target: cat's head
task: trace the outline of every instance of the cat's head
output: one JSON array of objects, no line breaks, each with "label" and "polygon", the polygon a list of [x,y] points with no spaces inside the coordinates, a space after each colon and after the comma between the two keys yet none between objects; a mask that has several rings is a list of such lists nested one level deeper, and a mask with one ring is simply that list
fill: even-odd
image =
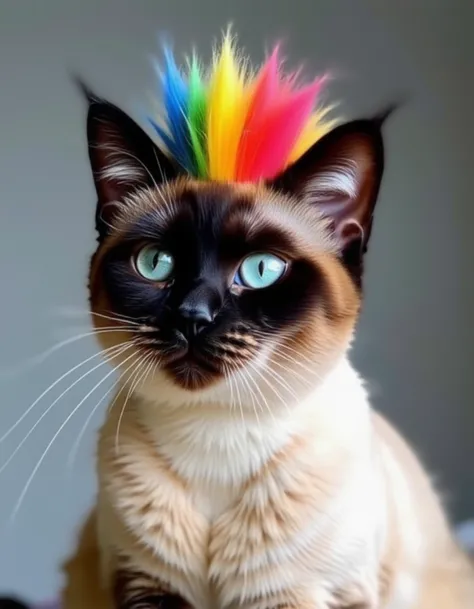
[{"label": "cat's head", "polygon": [[363,259],[371,232],[373,214],[383,172],[382,117],[345,123],[331,131],[273,181],[259,184],[219,183],[193,180],[186,176],[125,113],[110,103],[89,95],[88,135],[90,159],[98,197],[96,220],[99,242],[90,268],[90,304],[99,339],[111,358],[136,385],[137,390],[187,402],[212,399],[250,403],[249,396],[258,401],[284,399],[315,385],[347,352],[360,309]]}]

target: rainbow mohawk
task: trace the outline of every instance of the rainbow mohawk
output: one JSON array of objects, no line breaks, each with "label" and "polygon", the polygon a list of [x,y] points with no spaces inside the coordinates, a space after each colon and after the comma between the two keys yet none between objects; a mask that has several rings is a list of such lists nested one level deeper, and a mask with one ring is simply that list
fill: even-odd
[{"label": "rainbow mohawk", "polygon": [[169,48],[165,48],[163,70],[159,71],[162,87],[165,116],[164,126],[160,126],[155,120],[149,119],[172,157],[193,177],[219,181],[253,182],[273,178],[301,155],[335,125],[335,120],[326,120],[330,107],[316,109],[317,101],[327,79],[325,75],[301,87],[297,86],[297,74],[284,75],[277,45],[258,73],[252,75],[248,68],[249,62],[238,57],[232,38],[226,33],[219,49],[215,52],[212,69],[206,78],[195,55],[189,61],[186,75],[179,69]]}]

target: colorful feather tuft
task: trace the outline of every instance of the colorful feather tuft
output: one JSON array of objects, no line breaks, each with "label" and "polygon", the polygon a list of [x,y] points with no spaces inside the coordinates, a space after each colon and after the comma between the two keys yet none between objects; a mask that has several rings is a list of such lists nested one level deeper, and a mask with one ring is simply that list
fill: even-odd
[{"label": "colorful feather tuft", "polygon": [[277,45],[259,72],[253,74],[247,69],[249,62],[238,55],[232,36],[227,32],[220,47],[215,53],[211,72],[206,79],[195,55],[189,61],[186,75],[179,69],[169,48],[164,49],[164,68],[160,73],[166,124],[162,128],[154,118],[150,121],[168,150],[185,171],[196,178],[220,181],[254,182],[273,178],[297,159],[336,124],[336,120],[329,120],[328,115],[333,108],[318,105],[320,94],[327,80],[325,75],[308,84],[298,87],[298,73],[284,74]]},{"label": "colorful feather tuft", "polygon": [[196,55],[194,55],[190,66],[189,75],[188,118],[189,122],[188,126],[191,146],[194,158],[195,176],[201,178],[207,178],[208,174],[208,164],[206,140],[208,102],[208,96]]}]

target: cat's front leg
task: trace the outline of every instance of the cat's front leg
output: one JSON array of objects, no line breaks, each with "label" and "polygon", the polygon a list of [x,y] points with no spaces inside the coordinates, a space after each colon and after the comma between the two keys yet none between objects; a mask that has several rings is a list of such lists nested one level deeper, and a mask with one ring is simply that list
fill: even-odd
[{"label": "cat's front leg", "polygon": [[265,600],[261,599],[245,606],[245,609],[380,609],[382,600],[376,583],[370,583],[361,579],[350,585],[346,585],[337,591],[329,590],[326,586],[309,591],[287,589]]},{"label": "cat's front leg", "polygon": [[379,609],[380,605],[372,599],[367,598],[363,598],[357,595],[353,596],[344,594],[336,595],[323,593],[315,598],[313,595],[305,597],[298,593],[294,594],[288,590],[287,593],[280,596],[287,596],[290,600],[286,601],[278,598],[267,600],[266,602],[258,601],[245,606],[245,609]]},{"label": "cat's front leg", "polygon": [[179,595],[171,593],[162,586],[159,581],[149,576],[145,573],[126,568],[122,568],[115,573],[113,594],[114,600],[114,609],[193,609],[190,604]]}]

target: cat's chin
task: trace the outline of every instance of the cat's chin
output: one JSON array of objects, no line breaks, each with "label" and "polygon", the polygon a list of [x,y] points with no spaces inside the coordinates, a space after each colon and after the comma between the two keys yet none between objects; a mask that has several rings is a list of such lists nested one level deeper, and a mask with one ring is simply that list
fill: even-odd
[{"label": "cat's chin", "polygon": [[188,391],[200,391],[211,387],[221,380],[223,376],[217,367],[213,365],[211,361],[200,358],[187,356],[173,360],[163,367],[167,377],[175,386]]}]

